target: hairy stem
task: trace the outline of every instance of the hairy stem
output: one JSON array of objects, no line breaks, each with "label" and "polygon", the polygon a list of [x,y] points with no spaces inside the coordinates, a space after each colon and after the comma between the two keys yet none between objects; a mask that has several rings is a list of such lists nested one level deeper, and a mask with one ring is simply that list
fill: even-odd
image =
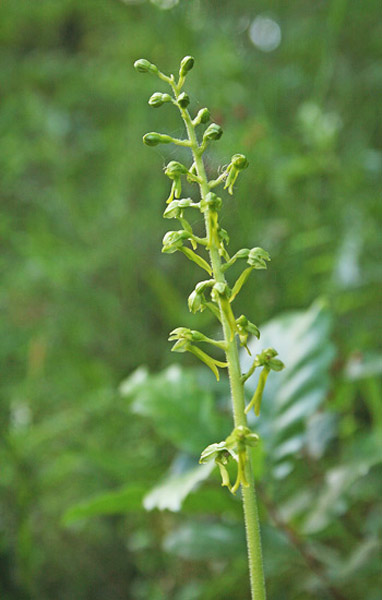
[{"label": "hairy stem", "polygon": [[[265,600],[266,596],[260,532],[258,512],[252,466],[250,458],[246,463],[245,477],[249,483],[249,487],[242,486],[242,497],[246,532],[252,600]],[[225,298],[220,298],[219,303],[220,319],[222,324],[226,348],[226,361],[227,359],[235,427],[248,425],[245,411],[244,386],[242,379],[237,342],[233,335],[230,323],[234,318],[230,304]],[[204,201],[210,190],[202,156],[202,151],[197,139],[194,126],[187,109],[180,109],[188,134],[190,145],[199,182],[201,196]],[[211,231],[213,221],[210,218],[210,210],[205,211],[205,220],[207,239],[211,241],[209,249],[210,260],[214,278],[216,282],[226,283],[218,247],[214,241],[217,237],[215,231]],[[178,96],[178,90],[176,85],[172,84],[175,95]]]}]

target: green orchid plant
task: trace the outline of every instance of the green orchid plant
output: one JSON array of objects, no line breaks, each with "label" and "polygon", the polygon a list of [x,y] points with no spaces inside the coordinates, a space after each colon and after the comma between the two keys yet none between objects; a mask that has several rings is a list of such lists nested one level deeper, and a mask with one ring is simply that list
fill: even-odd
[{"label": "green orchid plant", "polygon": [[[179,251],[207,273],[209,278],[199,282],[188,298],[188,307],[192,313],[209,310],[221,324],[223,338],[216,341],[200,332],[179,326],[170,333],[169,340],[175,342],[172,348],[174,352],[191,352],[211,369],[219,381],[219,369],[227,369],[229,375],[233,412],[234,428],[225,440],[210,445],[201,452],[200,463],[214,461],[220,472],[223,485],[233,494],[241,490],[247,541],[251,594],[252,600],[265,600],[266,596],[258,512],[250,449],[258,444],[259,436],[248,428],[247,413],[253,409],[256,416],[260,414],[262,395],[270,370],[279,371],[284,367],[273,348],[266,349],[256,356],[248,372],[242,373],[239,357],[239,346],[245,347],[249,353],[247,342],[250,335],[260,336],[259,329],[243,315],[236,317],[231,306],[254,269],[266,269],[270,256],[265,250],[259,247],[241,249],[231,256],[227,249],[229,238],[227,232],[219,225],[219,212],[222,206],[222,199],[213,191],[221,185],[232,196],[239,174],[249,166],[244,154],[234,154],[229,163],[215,179],[209,180],[206,173],[203,156],[210,144],[220,139],[224,131],[218,123],[210,123],[210,111],[206,108],[200,109],[193,119],[189,111],[190,98],[183,88],[187,76],[195,64],[193,57],[187,56],[181,60],[178,77],[166,75],[146,59],[139,59],[134,64],[136,71],[153,75],[170,86],[170,93],[155,92],[147,102],[155,109],[169,103],[179,110],[187,135],[183,140],[163,133],[151,132],[144,135],[143,142],[147,145],[172,144],[190,149],[191,159],[189,167],[175,160],[170,161],[163,172],[170,179],[171,187],[163,218],[178,220],[180,229],[167,232],[163,239],[162,252],[171,254]],[[186,215],[195,210],[203,214],[205,225],[205,237],[195,235]],[[245,404],[245,383],[257,369],[261,369],[257,388],[249,404]],[[245,260],[245,268],[232,286],[226,279],[227,271],[238,260]],[[198,191],[198,200],[182,197],[182,185],[184,181],[195,184]],[[214,347],[224,355],[221,361],[200,348],[200,344]],[[229,463],[236,466],[236,479],[232,485],[228,468]],[[204,127],[204,132],[198,137],[196,129]]]}]

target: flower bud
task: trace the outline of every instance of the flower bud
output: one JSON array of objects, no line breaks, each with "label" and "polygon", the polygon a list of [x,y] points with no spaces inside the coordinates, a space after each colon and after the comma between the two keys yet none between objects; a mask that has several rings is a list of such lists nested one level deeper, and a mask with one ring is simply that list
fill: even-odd
[{"label": "flower bud", "polygon": [[183,209],[189,207],[193,205],[193,202],[191,198],[184,198],[179,200],[178,199],[178,204],[181,209]]},{"label": "flower bud", "polygon": [[163,245],[162,252],[165,253],[173,253],[183,246],[183,241],[189,238],[190,233],[184,230],[180,230],[178,231],[170,231],[165,234],[162,241]]},{"label": "flower bud", "polygon": [[164,212],[163,215],[164,218],[176,218],[182,215],[184,209],[192,205],[192,198],[186,198],[179,200],[173,200],[168,206]]},{"label": "flower bud", "polygon": [[202,293],[207,289],[213,287],[215,280],[213,279],[208,279],[210,280],[205,280],[201,281],[196,284],[195,289],[197,293]]},{"label": "flower bud", "polygon": [[219,140],[223,133],[223,131],[219,124],[213,123],[205,130],[203,137],[203,140]]},{"label": "flower bud", "polygon": [[170,161],[166,167],[165,170],[165,174],[171,179],[175,179],[179,177],[188,173],[188,170],[184,165],[177,161]]},{"label": "flower bud", "polygon": [[203,108],[198,111],[196,119],[199,122],[203,124],[207,124],[210,119],[210,110],[209,112],[208,108]]},{"label": "flower bud", "polygon": [[156,132],[152,132],[145,134],[143,137],[143,141],[146,145],[151,146],[155,146],[161,143],[166,144],[172,142],[172,138],[168,135],[160,134]]},{"label": "flower bud", "polygon": [[256,247],[251,249],[248,255],[247,263],[251,266],[256,269],[266,269],[267,267],[266,262],[271,260],[268,252],[261,248]]},{"label": "flower bud", "polygon": [[171,98],[169,94],[165,94],[158,92],[157,92],[152,95],[148,101],[149,105],[155,108],[162,106],[165,102],[170,102]]},{"label": "flower bud", "polygon": [[164,219],[165,218],[175,218],[179,217],[181,213],[181,208],[180,210],[178,200],[172,200],[168,205],[166,209],[163,214]]},{"label": "flower bud", "polygon": [[135,68],[137,72],[144,73],[150,73],[154,74],[158,73],[158,68],[147,60],[145,59],[138,59],[134,64],[134,68]]},{"label": "flower bud", "polygon": [[190,99],[187,93],[183,92],[179,95],[179,96],[177,100],[178,104],[181,108],[186,108],[190,103]]},{"label": "flower bud", "polygon": [[248,161],[244,155],[240,154],[236,154],[231,157],[231,162],[226,169],[227,177],[224,189],[228,189],[229,194],[233,195],[233,188],[238,176],[239,172],[244,169],[248,167]]},{"label": "flower bud", "polygon": [[240,154],[234,154],[231,159],[231,163],[236,169],[241,170],[242,170],[248,167],[249,163],[247,159],[244,155]]},{"label": "flower bud", "polygon": [[179,75],[181,77],[185,77],[188,72],[193,68],[194,64],[194,58],[191,56],[187,56],[182,59],[180,66]]},{"label": "flower bud", "polygon": [[203,297],[201,293],[199,293],[195,290],[193,290],[193,292],[189,295],[188,300],[188,305],[190,312],[195,313],[202,309],[203,303]]}]

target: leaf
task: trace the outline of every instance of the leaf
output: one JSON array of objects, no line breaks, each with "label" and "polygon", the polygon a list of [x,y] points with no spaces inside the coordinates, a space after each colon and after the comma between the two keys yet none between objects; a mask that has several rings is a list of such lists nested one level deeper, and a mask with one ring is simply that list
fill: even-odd
[{"label": "leaf", "polygon": [[381,354],[367,354],[362,356],[356,355],[351,357],[346,366],[345,375],[351,381],[373,377],[382,375],[382,358]]},{"label": "leaf", "polygon": [[[150,419],[152,426],[160,436],[169,441],[181,450],[198,457],[203,449],[215,439],[221,439],[225,437],[230,427],[229,417],[224,416],[216,409],[213,391],[214,387],[209,377],[198,369],[184,369],[174,365],[156,375],[146,375],[145,379],[141,370],[132,374],[121,386],[121,392],[127,391],[126,397],[131,401],[130,409],[134,413]],[[198,382],[199,377],[203,377],[204,384]]]},{"label": "leaf", "polygon": [[[280,461],[284,460],[285,452],[280,450],[290,438],[294,438],[295,455],[291,457],[296,459],[296,452],[307,444],[307,427],[309,419],[314,415],[325,399],[329,388],[329,371],[334,355],[334,348],[329,338],[331,320],[329,312],[324,303],[319,300],[307,310],[280,316],[274,319],[261,328],[261,343],[253,337],[249,344],[252,354],[257,354],[263,347],[275,346],[286,367],[282,372],[270,373],[264,391],[261,412],[261,418],[257,421],[251,413],[249,417],[250,423],[256,421],[256,429],[262,438],[268,460],[275,468]],[[256,372],[247,382],[248,391],[254,393],[260,374]],[[277,477],[288,475],[294,462],[277,469]],[[249,368],[251,363],[245,352],[242,352],[242,365]],[[323,444],[320,450],[321,453],[330,436]]]},{"label": "leaf", "polygon": [[332,520],[345,513],[352,501],[351,494],[356,494],[357,490],[355,483],[359,483],[359,487],[363,488],[362,481],[369,473],[372,468],[382,462],[382,443],[379,436],[368,436],[364,444],[362,438],[354,443],[354,455],[341,465],[337,466],[326,472],[325,481],[317,495],[315,501],[307,515],[303,528],[305,533],[315,533],[324,529],[330,524]]},{"label": "leaf", "polygon": [[171,554],[173,554],[187,560],[223,559],[232,558],[245,553],[245,546],[244,531],[240,524],[236,525],[232,525],[201,521],[202,522],[193,521],[180,527],[166,536],[163,543],[164,550]]},{"label": "leaf", "polygon": [[223,492],[221,486],[217,484],[217,479],[213,478],[210,486],[206,485],[198,489],[197,493],[188,495],[182,506],[182,513],[195,513],[215,515],[232,513],[241,515],[241,504],[240,499],[232,495]]},{"label": "leaf", "polygon": [[149,374],[147,367],[139,367],[125,380],[121,384],[119,390],[122,396],[126,397],[132,395],[140,389],[142,384],[147,381]]},{"label": "leaf", "polygon": [[82,519],[103,515],[117,514],[142,510],[142,500],[145,490],[142,486],[132,485],[115,491],[104,493],[73,506],[66,511],[62,518],[63,524],[67,525]]},{"label": "leaf", "polygon": [[[203,481],[208,478],[215,466],[214,463],[189,467],[187,459],[181,456],[176,459],[175,465],[172,466],[170,475],[166,476],[164,480],[150,491],[145,497],[143,501],[143,505],[146,510],[152,510],[156,508],[160,510],[168,510],[176,512],[180,510],[183,500]],[[187,465],[183,471],[185,460]]]},{"label": "leaf", "polygon": [[332,575],[336,580],[345,582],[356,575],[360,576],[360,573],[372,563],[373,559],[380,560],[382,546],[381,541],[374,537],[367,537],[362,541],[360,542],[341,565],[336,565],[336,569],[333,569],[333,573]]},{"label": "leaf", "polygon": [[335,435],[337,422],[336,416],[332,413],[315,413],[309,420],[307,426],[307,437],[306,442],[307,450],[310,456],[316,459],[320,459],[323,455],[329,441],[331,441]]}]

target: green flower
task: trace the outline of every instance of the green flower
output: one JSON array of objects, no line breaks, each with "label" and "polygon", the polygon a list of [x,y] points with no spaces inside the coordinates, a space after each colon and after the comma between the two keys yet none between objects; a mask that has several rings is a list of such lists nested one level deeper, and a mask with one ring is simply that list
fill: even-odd
[{"label": "green flower", "polygon": [[191,198],[183,198],[185,199],[175,200],[171,201],[164,212],[163,215],[164,218],[179,218],[183,216],[183,212],[185,208],[192,207],[198,207],[198,204],[194,204]]},{"label": "green flower", "polygon": [[165,144],[171,143],[174,140],[169,136],[164,134],[160,134],[156,132],[152,132],[145,134],[143,137],[143,142],[148,146],[155,146],[162,143]]},{"label": "green flower", "polygon": [[183,92],[178,97],[177,101],[180,107],[183,108],[187,108],[187,107],[190,103],[190,99],[187,93]]},{"label": "green flower", "polygon": [[174,253],[183,246],[183,242],[188,239],[189,239],[190,233],[184,230],[177,231],[170,231],[165,234],[162,241],[163,245],[162,252],[165,253]]},{"label": "green flower", "polygon": [[242,314],[236,321],[237,325],[237,329],[239,336],[241,346],[245,347],[250,355],[250,352],[247,346],[247,343],[249,335],[254,335],[258,338],[260,338],[260,332],[256,325],[252,323]]},{"label": "green flower", "polygon": [[266,269],[267,267],[266,262],[271,260],[269,253],[263,249],[259,247],[255,247],[250,250],[247,259],[247,263],[255,269]]},{"label": "green flower", "polygon": [[201,124],[207,124],[210,119],[210,112],[207,108],[203,108],[198,111],[198,112],[194,120],[193,121],[194,126]]},{"label": "green flower", "polygon": [[135,68],[137,72],[143,73],[147,73],[156,74],[159,72],[157,67],[156,66],[145,59],[138,59],[134,64],[134,68]]},{"label": "green flower", "polygon": [[[241,484],[247,488],[249,485],[245,472],[248,459],[247,446],[253,447],[257,445],[259,441],[259,436],[251,431],[248,427],[238,425],[224,441],[212,444],[203,450],[199,462],[202,464],[209,463],[212,459],[219,468],[222,479],[222,486],[227,486],[234,495]],[[237,463],[237,476],[234,485],[231,486],[229,474],[226,467],[230,460],[232,460]]]},{"label": "green flower", "polygon": [[182,78],[186,76],[189,71],[193,68],[194,64],[194,58],[191,56],[187,56],[182,59],[182,60],[180,64],[179,76]]},{"label": "green flower", "polygon": [[231,161],[227,169],[228,176],[225,184],[224,189],[228,188],[229,194],[233,195],[233,187],[235,183],[239,173],[241,171],[248,167],[248,161],[244,155],[240,154],[236,154],[232,156]]},{"label": "green flower", "polygon": [[155,108],[162,106],[164,103],[171,102],[171,96],[168,94],[157,92],[153,94],[152,95],[148,101],[149,105]]},{"label": "green flower", "polygon": [[203,141],[219,140],[221,137],[223,133],[221,126],[215,123],[211,123],[204,133],[203,137]]}]

